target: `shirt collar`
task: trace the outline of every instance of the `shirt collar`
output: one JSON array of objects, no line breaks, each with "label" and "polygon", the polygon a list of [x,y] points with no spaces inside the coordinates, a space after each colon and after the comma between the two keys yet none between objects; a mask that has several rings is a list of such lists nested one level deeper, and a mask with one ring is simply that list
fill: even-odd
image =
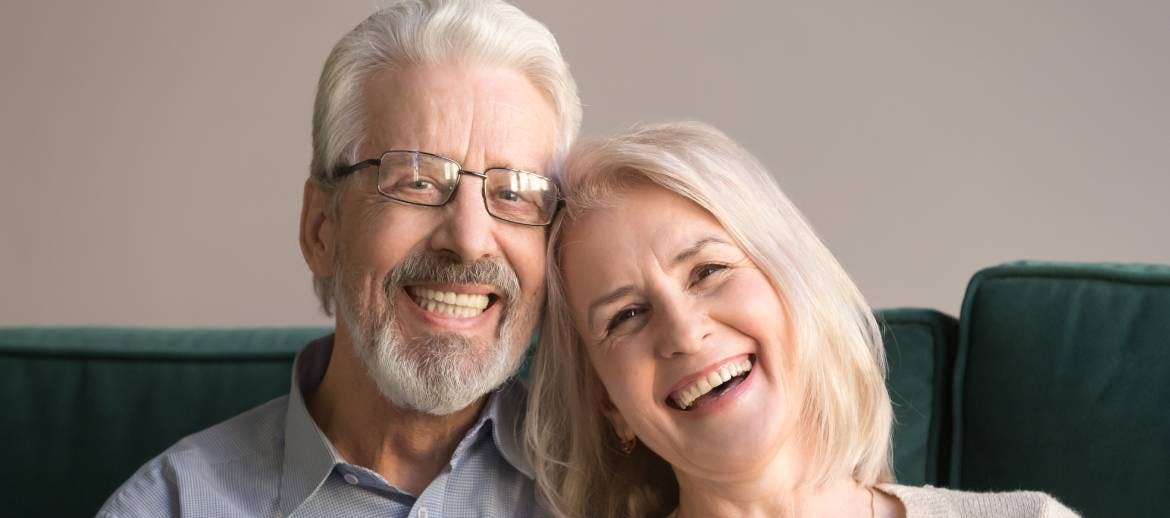
[{"label": "shirt collar", "polygon": [[333,334],[310,342],[299,354],[294,361],[290,391],[286,416],[283,465],[281,474],[279,507],[281,516],[288,516],[315,491],[320,487],[336,464],[344,462],[307,411],[303,394],[314,390],[321,381],[328,366],[333,344]]},{"label": "shirt collar", "polygon": [[[288,516],[318,489],[337,465],[345,463],[308,412],[303,395],[314,391],[325,375],[332,351],[334,334],[311,341],[297,356],[294,361],[285,426],[284,461],[281,476],[279,506],[281,516]],[[490,394],[485,408],[478,421],[468,432],[468,437],[474,437],[484,428],[490,430],[495,447],[509,464],[527,477],[532,478],[532,471],[520,445],[527,390],[519,381],[512,379]],[[460,459],[462,451],[456,450],[452,460]],[[463,443],[473,443],[464,439]]]},{"label": "shirt collar", "polygon": [[533,471],[523,450],[521,443],[527,400],[527,388],[518,380],[513,377],[490,396],[485,413],[492,426],[494,444],[504,458],[510,465],[530,479],[533,478]]}]

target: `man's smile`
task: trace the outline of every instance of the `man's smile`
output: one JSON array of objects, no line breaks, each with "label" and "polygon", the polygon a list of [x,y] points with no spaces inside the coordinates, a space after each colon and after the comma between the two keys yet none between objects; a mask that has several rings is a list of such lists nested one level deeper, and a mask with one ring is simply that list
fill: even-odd
[{"label": "man's smile", "polygon": [[500,299],[499,295],[491,291],[485,292],[484,287],[463,285],[417,285],[405,287],[405,291],[409,294],[414,303],[429,312],[460,318],[468,318],[481,315],[486,309]]}]

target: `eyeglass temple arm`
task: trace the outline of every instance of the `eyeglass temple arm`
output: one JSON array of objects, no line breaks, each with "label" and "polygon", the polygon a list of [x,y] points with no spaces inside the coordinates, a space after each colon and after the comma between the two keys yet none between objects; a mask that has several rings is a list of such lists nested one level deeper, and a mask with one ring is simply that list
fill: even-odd
[{"label": "eyeglass temple arm", "polygon": [[334,174],[334,178],[337,179],[344,177],[366,167],[375,166],[380,166],[381,161],[380,157],[359,162],[355,164],[337,169]]}]

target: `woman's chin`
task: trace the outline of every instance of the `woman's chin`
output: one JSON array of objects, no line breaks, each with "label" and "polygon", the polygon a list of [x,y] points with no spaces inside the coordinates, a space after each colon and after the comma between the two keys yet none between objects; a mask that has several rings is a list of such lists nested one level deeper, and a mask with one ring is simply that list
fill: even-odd
[{"label": "woman's chin", "polygon": [[784,442],[783,408],[774,402],[764,411],[754,410],[748,405],[723,412],[718,416],[712,416],[697,422],[688,423],[683,429],[686,435],[684,441],[676,450],[677,459],[668,459],[678,469],[689,471],[688,466],[699,472],[712,476],[720,474],[730,476],[740,473],[755,472],[777,456]]}]

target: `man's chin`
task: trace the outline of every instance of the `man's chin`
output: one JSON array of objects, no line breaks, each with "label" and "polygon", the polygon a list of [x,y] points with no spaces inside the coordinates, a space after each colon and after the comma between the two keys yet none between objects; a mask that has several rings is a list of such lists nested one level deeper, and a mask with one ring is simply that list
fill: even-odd
[{"label": "man's chin", "polygon": [[411,334],[412,338],[393,344],[378,344],[379,347],[389,346],[398,348],[400,358],[421,368],[432,365],[447,365],[451,368],[457,368],[457,373],[461,375],[468,371],[473,372],[479,364],[494,361],[494,357],[499,353],[496,349],[495,339],[486,340],[475,337],[470,337],[461,333],[428,333],[424,334]]},{"label": "man's chin", "polygon": [[[398,407],[433,415],[448,415],[468,407],[512,377],[522,364],[532,325],[530,313],[496,303],[480,316],[479,324],[452,330],[448,322],[435,323],[429,314],[408,298],[392,297],[380,325],[368,327],[361,325],[371,319],[353,319],[353,314],[339,297],[339,313],[352,333],[353,343],[368,375],[386,400]],[[528,327],[528,333],[517,332]]]},{"label": "man's chin", "polygon": [[386,348],[363,357],[367,370],[384,397],[397,406],[432,415],[447,415],[466,408],[507,381],[516,371],[522,362],[523,353],[518,354],[509,350],[485,350],[484,344],[461,343],[460,339],[450,336],[437,336],[427,340],[411,340],[408,344],[378,343],[374,349]]}]

